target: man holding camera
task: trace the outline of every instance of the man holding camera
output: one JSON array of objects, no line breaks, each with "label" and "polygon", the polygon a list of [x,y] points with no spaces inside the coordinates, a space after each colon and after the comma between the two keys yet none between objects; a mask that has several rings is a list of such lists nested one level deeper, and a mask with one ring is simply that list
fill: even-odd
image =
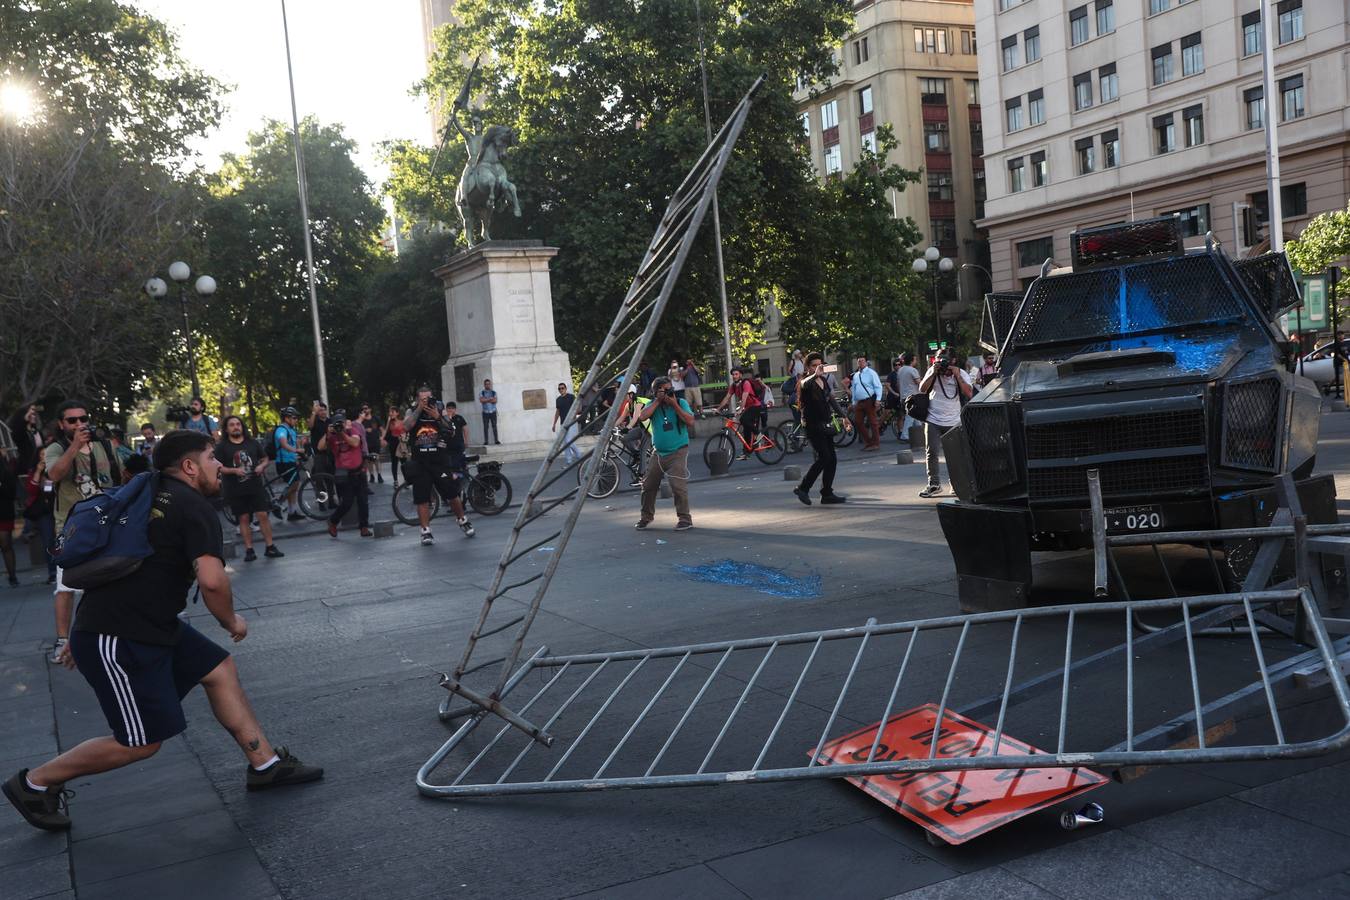
[{"label": "man holding camera", "polygon": [[[96,438],[87,405],[81,400],[67,400],[58,407],[56,415],[60,430],[58,440],[45,447],[44,456],[48,477],[55,486],[53,509],[55,534],[59,537],[69,513],[77,502],[101,493],[121,483],[120,468],[109,445]],[[52,663],[65,664],[69,658],[68,640],[76,593],[62,583],[62,568],[58,565],[54,599],[57,636],[51,659]]]},{"label": "man holding camera", "polygon": [[468,437],[466,420],[459,416],[454,403],[444,404],[432,398],[430,388],[424,385],[417,392],[414,404],[405,415],[404,425],[409,436],[410,456],[404,465],[405,479],[411,481],[421,529],[421,545],[430,547],[434,542],[430,527],[430,503],[433,487],[450,506],[465,537],[474,537],[474,528],[465,515],[461,492],[465,466],[464,453]]},{"label": "man holding camera", "polygon": [[798,390],[802,421],[806,434],[815,454],[814,462],[793,492],[804,505],[811,506],[810,491],[817,478],[821,478],[820,502],[824,505],[843,504],[846,500],[845,496],[834,493],[833,482],[837,465],[837,459],[831,427],[832,413],[839,416],[846,430],[853,429],[830,388],[828,377],[836,367],[826,367],[822,353],[812,352],[805,357],[804,372]]},{"label": "man holding camera", "polygon": [[687,401],[676,396],[670,378],[660,375],[653,382],[654,397],[634,418],[632,427],[639,428],[650,419],[654,454],[642,481],[640,518],[635,527],[639,530],[646,529],[654,518],[656,501],[663,478],[669,478],[677,516],[676,531],[687,531],[693,527],[690,514],[688,492],[688,457],[689,431],[694,421],[694,415]]},{"label": "man holding camera", "polygon": [[972,395],[972,387],[966,373],[952,361],[949,351],[942,350],[920,382],[919,391],[929,394],[929,407],[925,430],[925,460],[928,486],[918,495],[926,499],[942,493],[938,455],[941,436],[960,423],[961,407]]},{"label": "man holding camera", "polygon": [[184,429],[204,433],[214,441],[218,441],[221,437],[217,421],[205,413],[205,403],[201,397],[193,397],[189,406],[188,415],[181,420],[180,427]]},{"label": "man holding camera", "polygon": [[329,453],[333,462],[340,503],[328,519],[327,530],[336,539],[340,521],[355,504],[357,508],[360,533],[362,537],[374,536],[369,524],[369,491],[365,476],[365,443],[364,430],[360,424],[349,420],[340,411],[329,420],[327,430],[319,440],[318,449]]}]

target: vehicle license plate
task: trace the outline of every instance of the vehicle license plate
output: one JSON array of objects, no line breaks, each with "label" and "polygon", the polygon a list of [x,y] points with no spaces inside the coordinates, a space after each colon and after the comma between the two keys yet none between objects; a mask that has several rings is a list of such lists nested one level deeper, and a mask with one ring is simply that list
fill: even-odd
[{"label": "vehicle license plate", "polygon": [[1161,505],[1141,505],[1132,507],[1109,508],[1105,511],[1107,533],[1129,533],[1161,530],[1166,525]]}]

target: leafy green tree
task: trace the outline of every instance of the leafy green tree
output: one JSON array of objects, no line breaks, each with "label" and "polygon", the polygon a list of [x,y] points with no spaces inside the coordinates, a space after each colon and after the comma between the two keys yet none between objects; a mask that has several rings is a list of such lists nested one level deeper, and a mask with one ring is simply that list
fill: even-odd
[{"label": "leafy green tree", "polygon": [[923,236],[911,219],[896,219],[887,192],[902,191],[919,180],[921,173],[884,161],[898,144],[889,125],[877,130],[877,153],[865,151],[857,164],[845,176],[824,181],[821,199],[809,224],[818,252],[811,259],[818,268],[814,283],[820,287],[814,293],[778,301],[784,315],[782,335],[791,345],[814,348],[835,348],[880,359],[915,346],[922,329],[925,284],[911,271],[912,249]]},{"label": "leafy green tree", "polygon": [[[475,88],[487,122],[512,125],[521,140],[506,162],[525,209],[522,219],[497,218],[494,237],[534,236],[562,249],[552,268],[558,339],[575,359],[590,359],[625,291],[671,194],[706,145],[699,65],[696,0],[460,0],[454,9],[462,25],[443,29],[422,91],[447,106],[459,94],[467,73],[463,60],[483,60]],[[800,123],[790,94],[797,75],[819,80],[834,71],[829,47],[838,44],[852,24],[848,6],[835,0],[742,0],[703,4],[712,118],[717,128],[759,74],[767,77],[720,187],[720,195],[732,330],[748,338],[760,328],[764,301],[771,295],[802,300],[817,293],[809,221],[819,192],[800,143]],[[652,359],[708,348],[721,332],[711,228],[706,225],[652,347]],[[432,150],[401,144],[389,148],[396,169],[389,188],[405,216],[457,224],[457,212],[448,205],[465,159],[463,149],[451,139],[431,173]]]},{"label": "leafy green tree", "polygon": [[[202,216],[203,237],[218,288],[203,316],[203,326],[230,365],[242,391],[259,407],[278,406],[297,398],[304,404],[318,395],[302,228],[290,128],[268,120],[260,130],[250,134],[245,153],[227,156],[220,170],[208,180],[211,196]],[[349,392],[352,352],[359,336],[367,281],[389,264],[376,241],[384,216],[367,180],[353,159],[354,145],[337,125],[325,126],[308,117],[301,123],[316,275],[329,388],[335,398]]]},{"label": "leafy green tree", "polygon": [[130,409],[152,375],[183,362],[173,349],[174,308],[151,302],[140,290],[144,280],[186,249],[200,189],[183,146],[219,119],[219,84],[186,63],[163,24],[116,0],[21,0],[0,5],[0,83],[33,96],[37,112],[25,122],[0,117],[0,373],[0,409],[58,395],[83,394],[105,412]]},{"label": "leafy green tree", "polygon": [[[1318,215],[1308,222],[1297,238],[1286,245],[1286,252],[1293,266],[1301,272],[1309,274],[1321,273],[1339,261],[1350,257],[1350,204],[1346,209],[1326,212]],[[1344,290],[1338,281],[1332,303],[1339,303]]]}]

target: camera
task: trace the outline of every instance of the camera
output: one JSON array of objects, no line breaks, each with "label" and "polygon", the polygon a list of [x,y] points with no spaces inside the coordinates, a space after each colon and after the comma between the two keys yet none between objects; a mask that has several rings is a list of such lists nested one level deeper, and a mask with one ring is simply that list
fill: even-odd
[{"label": "camera", "polygon": [[945,354],[941,354],[934,361],[934,366],[939,375],[950,375],[952,365],[950,357]]},{"label": "camera", "polygon": [[181,422],[191,417],[191,411],[187,406],[177,405],[167,407],[166,412],[166,419],[171,422]]},{"label": "camera", "polygon": [[336,433],[344,431],[347,423],[346,417],[341,413],[336,413],[329,421],[329,431]]}]

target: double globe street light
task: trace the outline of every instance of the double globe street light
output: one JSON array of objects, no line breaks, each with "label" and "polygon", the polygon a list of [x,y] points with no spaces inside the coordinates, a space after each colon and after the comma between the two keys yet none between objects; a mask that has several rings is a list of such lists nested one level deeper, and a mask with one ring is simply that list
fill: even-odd
[{"label": "double globe street light", "polygon": [[921,257],[916,258],[912,264],[912,271],[918,274],[929,273],[934,307],[936,334],[936,340],[940,343],[942,339],[942,333],[940,313],[937,291],[937,277],[939,273],[950,273],[956,266],[952,259],[942,256],[938,246],[928,246]]},{"label": "double globe street light", "polygon": [[[193,397],[202,396],[196,368],[194,346],[191,334],[186,296],[186,283],[191,276],[191,270],[187,262],[175,261],[169,267],[168,272],[170,279],[177,283],[182,316],[184,337],[187,350],[192,385]],[[162,278],[157,276],[148,279],[143,288],[151,298],[160,299],[167,295],[168,286]],[[194,289],[197,295],[204,297],[212,295],[216,289],[216,281],[210,275],[201,275],[195,280]]]}]

